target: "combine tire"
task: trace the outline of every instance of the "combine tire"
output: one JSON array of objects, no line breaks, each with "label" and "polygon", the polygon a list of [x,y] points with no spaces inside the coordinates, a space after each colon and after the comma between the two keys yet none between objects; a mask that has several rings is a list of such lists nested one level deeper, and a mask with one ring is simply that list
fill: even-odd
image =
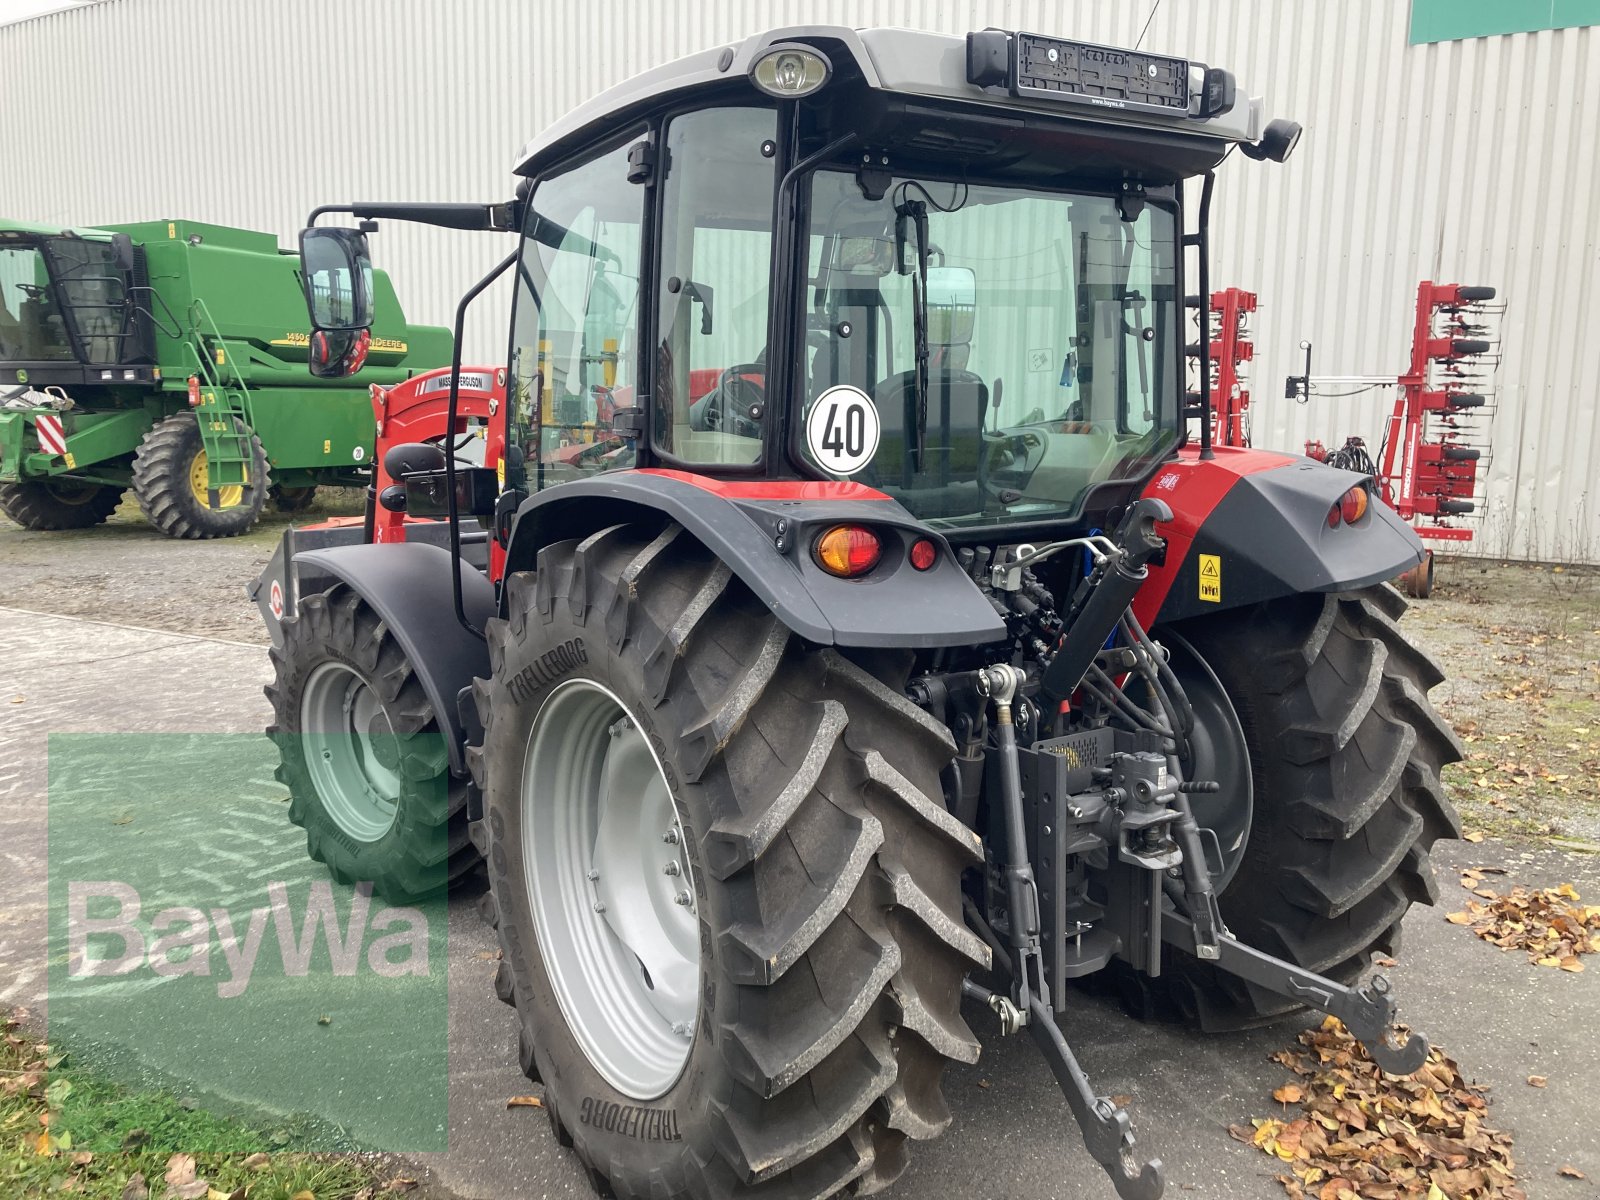
[{"label": "combine tire", "polygon": [[[1395,589],[1385,585],[1353,593],[1297,595],[1185,625],[1180,635],[1220,682],[1242,734],[1254,796],[1248,835],[1219,899],[1225,921],[1240,940],[1348,984],[1357,981],[1374,956],[1397,951],[1404,913],[1415,903],[1433,903],[1437,892],[1428,850],[1437,839],[1459,836],[1459,821],[1440,783],[1440,769],[1464,756],[1456,737],[1425,696],[1444,676],[1432,659],[1410,643],[1394,624],[1407,605]],[[1206,1029],[1241,1028],[1301,1007],[1225,975],[1186,955],[1175,954],[1164,977],[1167,993]],[[1226,748],[1238,735],[1228,731],[1221,708],[1196,702],[1201,739],[1216,762],[1238,761]],[[1223,769],[1224,795],[1249,796]]]},{"label": "combine tire", "polygon": [[934,1137],[952,1120],[939,1084],[947,1060],[975,1061],[980,1047],[959,1013],[962,977],[989,964],[989,952],[962,921],[961,873],[982,863],[980,842],[941,807],[939,772],[955,751],[948,733],[899,693],[908,662],[876,672],[794,637],[733,575],[685,532],[621,525],[541,551],[535,571],[510,576],[508,618],[488,625],[492,677],[474,688],[486,738],[468,757],[485,794],[491,916],[504,954],[496,991],[518,1010],[523,1068],[546,1084],[544,1101],[559,1142],[574,1147],[597,1190],[626,1199],[818,1198],[880,1191],[905,1169],[907,1140]]},{"label": "combine tire", "polygon": [[0,485],[0,509],[12,520],[26,529],[36,531],[54,531],[92,527],[105,521],[118,508],[124,488],[94,485],[75,485],[65,482],[34,481],[23,483]]},{"label": "combine tire", "polygon": [[285,487],[275,484],[270,488],[270,494],[276,508],[280,513],[293,514],[303,512],[310,509],[315,501],[316,485],[301,487]]},{"label": "combine tire", "polygon": [[206,454],[195,415],[180,412],[159,422],[148,431],[134,455],[132,487],[149,522],[163,533],[177,538],[204,539],[239,535],[252,527],[262,509],[269,485],[266,455],[258,438],[250,434],[253,457],[248,483],[220,489],[221,510],[212,510],[208,503]]},{"label": "combine tire", "polygon": [[325,593],[301,599],[297,615],[283,620],[284,645],[269,649],[276,680],[264,690],[274,709],[274,723],[268,730],[279,748],[281,762],[275,776],[291,791],[290,820],[306,829],[308,853],[342,883],[373,882],[375,892],[399,904],[439,891],[474,865],[478,857],[466,838],[466,781],[451,776],[444,737],[421,685],[403,650],[380,618],[355,592],[340,584]]}]

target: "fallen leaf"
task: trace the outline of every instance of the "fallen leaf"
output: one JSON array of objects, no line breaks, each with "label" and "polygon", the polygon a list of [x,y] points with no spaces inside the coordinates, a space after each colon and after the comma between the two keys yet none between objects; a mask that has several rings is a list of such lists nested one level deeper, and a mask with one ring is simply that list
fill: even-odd
[{"label": "fallen leaf", "polygon": [[317,1019],[317,1024],[320,1026],[327,1026],[332,1024],[332,1017],[327,1014],[321,1014]]},{"label": "fallen leaf", "polygon": [[186,1183],[174,1186],[169,1185],[168,1194],[174,1200],[206,1200],[212,1190],[206,1180],[197,1179]]},{"label": "fallen leaf", "polygon": [[1545,1088],[1548,1082],[1547,1077],[1536,1075],[1530,1075],[1527,1079],[1527,1083],[1531,1086],[1537,1088]]},{"label": "fallen leaf", "polygon": [[1303,1092],[1299,1086],[1291,1083],[1283,1086],[1272,1092],[1272,1098],[1282,1104],[1291,1104],[1300,1102],[1303,1096]]},{"label": "fallen leaf", "polygon": [[271,1159],[268,1154],[261,1152],[256,1152],[243,1159],[241,1165],[247,1169],[254,1170],[260,1170],[270,1165]]},{"label": "fallen leaf", "polygon": [[544,1102],[540,1097],[532,1095],[521,1095],[509,1098],[506,1103],[506,1108],[519,1107],[525,1107],[544,1108]]},{"label": "fallen leaf", "polygon": [[308,1190],[303,1190],[294,1194],[290,1200],[317,1200],[312,1192]]},{"label": "fallen leaf", "polygon": [[168,1161],[164,1180],[170,1187],[183,1185],[192,1182],[196,1179],[196,1161],[191,1155],[179,1153],[171,1156]]},{"label": "fallen leaf", "polygon": [[144,1175],[136,1171],[128,1180],[122,1193],[121,1200],[148,1200],[149,1194]]},{"label": "fallen leaf", "polygon": [[1563,1165],[1557,1169],[1557,1174],[1562,1177],[1576,1179],[1582,1179],[1586,1178],[1585,1174],[1577,1169],[1569,1165]]},{"label": "fallen leaf", "polygon": [[1473,830],[1462,833],[1462,840],[1471,843],[1480,843],[1484,841],[1486,836],[1482,831]]},{"label": "fallen leaf", "polygon": [[52,1156],[55,1152],[49,1132],[45,1130],[38,1135],[35,1144],[36,1154],[40,1156]]},{"label": "fallen leaf", "polygon": [[94,1157],[93,1153],[89,1151],[79,1151],[72,1155],[72,1162],[74,1166],[84,1166],[88,1165],[93,1161]]},{"label": "fallen leaf", "polygon": [[389,1180],[385,1185],[385,1190],[392,1192],[408,1192],[415,1189],[418,1185],[418,1181],[414,1178],[404,1177],[397,1177]]}]

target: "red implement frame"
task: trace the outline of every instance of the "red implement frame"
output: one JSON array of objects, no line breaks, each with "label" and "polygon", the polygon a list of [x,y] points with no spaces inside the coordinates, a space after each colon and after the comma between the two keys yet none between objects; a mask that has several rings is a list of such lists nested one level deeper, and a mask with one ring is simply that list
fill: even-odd
[{"label": "red implement frame", "polygon": [[[1399,394],[1389,419],[1378,468],[1383,497],[1425,539],[1464,542],[1472,540],[1472,529],[1450,524],[1448,518],[1473,512],[1480,451],[1461,443],[1453,418],[1468,411],[1465,398],[1481,405],[1482,397],[1467,394],[1460,382],[1447,380],[1441,387],[1430,385],[1430,369],[1438,363],[1446,373],[1459,370],[1458,363],[1485,353],[1486,343],[1455,336],[1453,329],[1440,336],[1435,331],[1435,316],[1442,311],[1457,315],[1469,301],[1463,297],[1461,285],[1419,283],[1416,303],[1411,360],[1408,371],[1398,377]],[[1445,427],[1430,441],[1429,418],[1441,419]]]},{"label": "red implement frame", "polygon": [[1210,295],[1210,310],[1213,320],[1210,360],[1215,366],[1216,373],[1212,388],[1213,445],[1248,448],[1249,438],[1245,415],[1250,403],[1250,394],[1241,364],[1253,360],[1253,341],[1249,339],[1248,316],[1256,311],[1257,294],[1236,288],[1229,288]]}]

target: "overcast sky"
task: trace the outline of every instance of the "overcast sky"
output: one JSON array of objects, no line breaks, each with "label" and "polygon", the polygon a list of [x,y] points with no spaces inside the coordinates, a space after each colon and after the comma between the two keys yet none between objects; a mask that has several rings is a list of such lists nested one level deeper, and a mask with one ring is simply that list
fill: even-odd
[{"label": "overcast sky", "polygon": [[76,6],[81,0],[0,0],[0,25],[46,13]]}]

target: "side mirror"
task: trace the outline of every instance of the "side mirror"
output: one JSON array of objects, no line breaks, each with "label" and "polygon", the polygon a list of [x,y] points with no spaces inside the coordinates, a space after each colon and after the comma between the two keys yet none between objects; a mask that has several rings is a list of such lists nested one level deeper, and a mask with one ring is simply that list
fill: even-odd
[{"label": "side mirror", "polygon": [[937,345],[966,345],[972,340],[976,309],[976,275],[969,267],[929,267],[927,276],[928,340]]},{"label": "side mirror", "polygon": [[308,365],[311,376],[325,378],[341,378],[356,374],[364,365],[371,342],[369,330],[337,331],[318,329],[311,333],[308,350]]},{"label": "side mirror", "polygon": [[333,227],[312,227],[301,231],[299,242],[303,288],[313,329],[333,333],[348,333],[369,329],[373,321],[372,269],[366,236],[357,230]]}]

